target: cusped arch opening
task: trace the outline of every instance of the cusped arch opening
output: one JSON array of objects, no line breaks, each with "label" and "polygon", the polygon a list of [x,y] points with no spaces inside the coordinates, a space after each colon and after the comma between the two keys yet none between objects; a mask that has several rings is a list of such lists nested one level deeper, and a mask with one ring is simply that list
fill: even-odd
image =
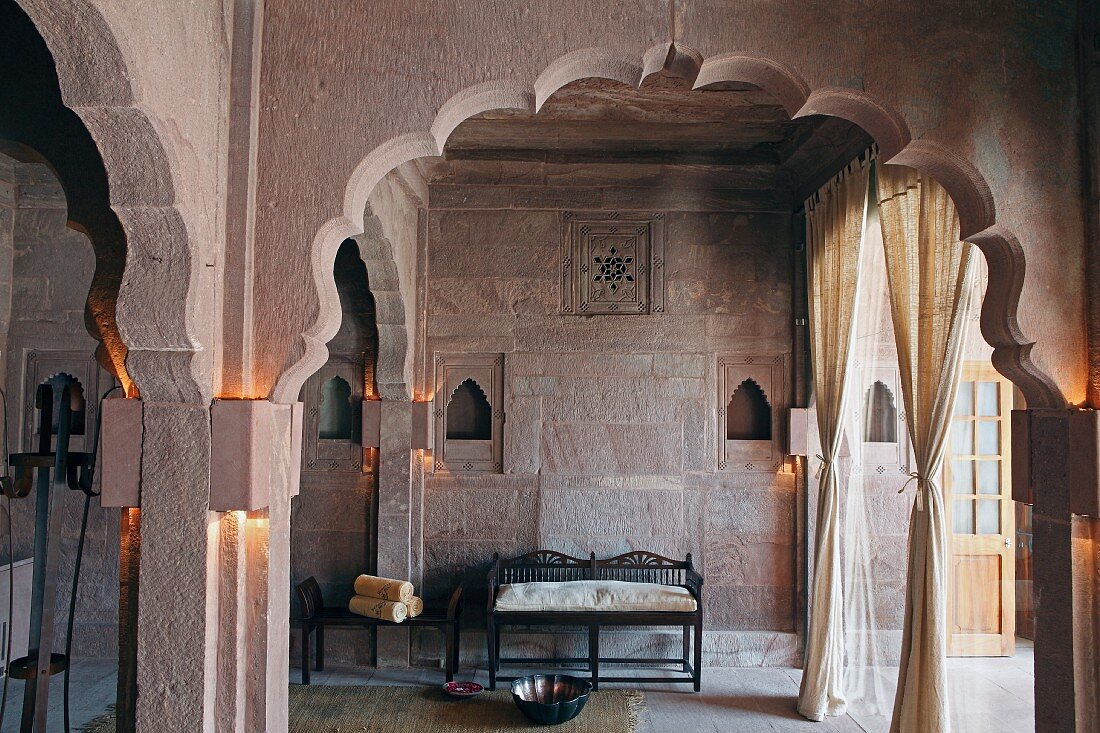
[{"label": "cusped arch opening", "polygon": [[447,418],[445,427],[447,440],[472,440],[487,441],[492,439],[492,408],[481,386],[471,377],[460,383],[450,396],[446,411]]},{"label": "cusped arch opening", "polygon": [[340,376],[333,376],[324,382],[321,389],[320,413],[318,423],[318,438],[326,440],[352,440],[354,427],[354,412],[350,400],[352,392],[350,384]]},{"label": "cusped arch opening", "polygon": [[726,421],[725,432],[727,440],[768,441],[772,440],[772,409],[765,393],[758,383],[751,378],[743,380],[735,390],[726,406]]},{"label": "cusped arch opening", "polygon": [[893,393],[883,381],[875,381],[864,394],[863,425],[863,441],[871,443],[897,443],[898,413]]},{"label": "cusped arch opening", "polygon": [[[13,2],[0,3],[0,27],[5,28],[5,43],[0,46],[0,74],[9,81],[0,88],[0,126],[6,139],[0,141],[0,161],[24,170],[10,185],[28,189],[25,195],[33,209],[64,208],[68,227],[88,237],[95,255],[95,268],[89,285],[86,281],[85,324],[89,334],[99,342],[97,360],[126,385],[130,382],[125,363],[127,351],[117,324],[116,309],[127,252],[126,238],[120,219],[111,206],[108,173],[98,147],[83,119],[64,104],[59,71],[45,39],[26,12]],[[60,185],[64,201],[53,200],[53,187]],[[58,283],[63,287],[74,287],[74,283]]]}]

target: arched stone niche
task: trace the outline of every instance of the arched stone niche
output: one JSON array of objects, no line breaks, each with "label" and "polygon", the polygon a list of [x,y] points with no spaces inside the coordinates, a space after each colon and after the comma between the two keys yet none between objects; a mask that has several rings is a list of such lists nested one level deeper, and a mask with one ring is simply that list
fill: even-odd
[{"label": "arched stone niche", "polygon": [[785,437],[781,428],[789,404],[786,393],[786,358],[782,355],[770,354],[727,354],[719,356],[717,367],[717,463],[719,471],[755,471],[776,472],[785,460]]},{"label": "arched stone niche", "polygon": [[434,433],[435,438],[433,464],[435,471],[501,473],[503,465],[503,425],[504,421],[503,382],[504,354],[437,354],[435,362]]},{"label": "arched stone niche", "polygon": [[901,390],[900,375],[896,367],[889,366],[861,367],[854,397],[860,401],[859,409],[861,421],[859,435],[862,442],[861,451],[862,465],[865,472],[909,474],[910,450]]}]

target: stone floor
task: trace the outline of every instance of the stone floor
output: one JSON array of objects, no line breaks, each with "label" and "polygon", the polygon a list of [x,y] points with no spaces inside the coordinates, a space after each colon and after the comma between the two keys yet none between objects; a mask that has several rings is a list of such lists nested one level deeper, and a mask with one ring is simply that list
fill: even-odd
[{"label": "stone floor", "polygon": [[[801,671],[787,668],[706,668],[702,693],[693,694],[688,686],[646,686],[646,714],[638,733],[665,733],[669,731],[691,731],[695,733],[725,733],[731,730],[777,733],[796,731],[875,733],[888,731],[888,718],[855,713],[821,723],[806,722],[794,710]],[[1034,731],[1033,688],[1033,651],[1029,642],[1021,641],[1013,658],[951,659],[948,665],[955,730],[966,733],[1021,733]],[[105,662],[81,662],[75,665],[71,684],[73,725],[78,726],[103,712],[114,700],[114,666]],[[382,670],[356,669],[331,669],[313,674],[314,684],[439,684],[443,677],[439,670]],[[23,683],[12,682],[2,733],[17,732]],[[62,730],[60,681],[51,690],[51,731]],[[883,678],[888,690],[892,690],[894,670],[884,670]],[[486,670],[473,671],[475,681],[486,683]],[[471,671],[466,669],[461,678],[469,678]]]}]

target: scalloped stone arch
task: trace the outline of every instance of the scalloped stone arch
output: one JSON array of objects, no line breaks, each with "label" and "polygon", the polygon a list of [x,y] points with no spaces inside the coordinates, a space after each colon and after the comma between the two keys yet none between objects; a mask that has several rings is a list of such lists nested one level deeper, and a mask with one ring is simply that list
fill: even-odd
[{"label": "scalloped stone arch", "polygon": [[85,0],[16,0],[45,41],[55,62],[63,103],[80,117],[100,152],[108,178],[109,201],[127,236],[126,262],[117,302],[116,320],[122,340],[128,348],[126,368],[145,399],[204,404],[211,397],[211,374],[194,356],[202,349],[194,335],[192,305],[189,300],[192,283],[197,282],[200,258],[192,256],[193,244],[175,200],[174,162],[155,118],[138,105],[120,45],[101,13]]},{"label": "scalloped stone arch", "polygon": [[695,90],[726,81],[755,84],[776,97],[793,119],[814,115],[835,116],[858,125],[876,141],[882,162],[910,166],[939,180],[959,208],[962,236],[979,247],[989,264],[989,283],[981,314],[982,335],[993,348],[993,366],[1020,387],[1030,408],[1067,406],[1061,389],[1029,358],[1034,345],[1022,332],[1016,319],[1025,268],[1024,252],[1015,236],[996,221],[996,209],[989,185],[971,162],[933,141],[914,140],[902,115],[862,90],[839,87],[813,88],[791,68],[766,58],[728,52],[703,59],[691,49],[664,43],[649,49],[639,61],[607,49],[589,48],[567,53],[549,64],[529,89],[517,84],[486,82],[463,90],[442,105],[430,130],[397,137],[371,151],[353,172],[345,193],[344,215],[325,223],[313,241],[313,275],[319,296],[321,315],[303,336],[304,354],[281,375],[271,398],[278,402],[292,402],[305,379],[324,364],[328,352],[323,343],[336,332],[331,324],[334,314],[338,324],[338,303],[332,278],[325,275],[342,239],[362,232],[362,213],[372,188],[393,168],[417,157],[440,155],[448,137],[465,118],[494,109],[531,109],[530,98],[533,91],[535,113],[560,87],[583,78],[603,78],[637,87],[663,63],[674,74],[692,79]]},{"label": "scalloped stone arch", "polygon": [[375,367],[375,384],[382,399],[404,400],[408,398],[412,364],[409,358],[409,341],[400,278],[393,252],[393,244],[385,234],[382,223],[373,213],[368,203],[364,219],[364,231],[354,237],[360,256],[367,270],[367,283],[375,302],[375,321],[378,334],[378,350]]}]

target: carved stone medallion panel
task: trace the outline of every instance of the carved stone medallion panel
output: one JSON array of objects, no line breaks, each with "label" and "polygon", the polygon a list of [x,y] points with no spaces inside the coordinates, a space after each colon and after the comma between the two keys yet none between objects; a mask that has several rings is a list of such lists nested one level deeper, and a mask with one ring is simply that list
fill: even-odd
[{"label": "carved stone medallion panel", "polygon": [[664,262],[665,240],[664,215],[659,213],[648,216],[621,215],[617,212],[564,212],[561,255],[562,286],[562,313],[578,315],[663,313],[664,309]]}]

